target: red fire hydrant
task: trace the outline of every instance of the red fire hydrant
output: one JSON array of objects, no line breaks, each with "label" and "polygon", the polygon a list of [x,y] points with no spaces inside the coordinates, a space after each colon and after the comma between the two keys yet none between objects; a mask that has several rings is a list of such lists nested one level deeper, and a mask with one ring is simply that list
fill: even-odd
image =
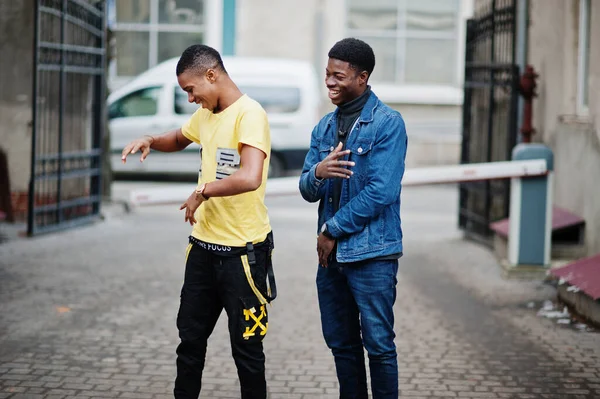
[{"label": "red fire hydrant", "polygon": [[519,83],[519,92],[524,98],[522,126],[520,130],[522,135],[522,142],[527,143],[531,143],[531,138],[535,131],[532,125],[532,109],[533,97],[538,96],[535,91],[537,87],[536,78],[539,76],[531,65],[527,65],[524,72],[521,76]]}]

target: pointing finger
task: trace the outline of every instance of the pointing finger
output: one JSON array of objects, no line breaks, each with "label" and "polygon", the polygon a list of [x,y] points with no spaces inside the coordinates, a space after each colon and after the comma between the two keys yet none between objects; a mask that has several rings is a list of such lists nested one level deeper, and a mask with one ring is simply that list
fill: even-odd
[{"label": "pointing finger", "polygon": [[122,160],[125,164],[127,155],[131,152],[131,144],[129,144],[123,149],[122,154]]},{"label": "pointing finger", "polygon": [[139,143],[135,145],[132,149],[130,153],[133,154],[135,154],[141,147],[142,145],[143,144]]},{"label": "pointing finger", "polygon": [[144,161],[149,154],[150,153],[150,149],[149,147],[145,147],[143,150],[140,160],[142,162]]}]

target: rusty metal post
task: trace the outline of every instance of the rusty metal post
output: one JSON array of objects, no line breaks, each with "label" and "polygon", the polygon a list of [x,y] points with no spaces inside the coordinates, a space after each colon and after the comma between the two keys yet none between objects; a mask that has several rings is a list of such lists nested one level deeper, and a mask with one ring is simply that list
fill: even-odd
[{"label": "rusty metal post", "polygon": [[519,92],[524,99],[523,106],[523,117],[521,129],[522,141],[524,143],[530,143],[532,136],[535,132],[532,123],[532,116],[533,108],[532,110],[533,97],[537,96],[536,90],[537,86],[536,80],[539,75],[535,71],[531,65],[527,65],[524,72],[521,76],[519,83]]}]

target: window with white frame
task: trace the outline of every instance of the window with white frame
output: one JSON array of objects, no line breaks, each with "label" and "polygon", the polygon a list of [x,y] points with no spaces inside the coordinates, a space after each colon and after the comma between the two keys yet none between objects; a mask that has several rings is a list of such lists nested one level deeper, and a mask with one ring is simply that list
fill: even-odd
[{"label": "window with white frame", "polygon": [[370,44],[375,52],[377,65],[372,77],[372,81],[381,83],[423,85],[452,86],[458,85],[458,46],[460,15],[460,0],[347,0],[347,28],[349,35],[363,40]]},{"label": "window with white frame", "polygon": [[590,0],[579,0],[578,38],[578,65],[577,100],[577,112],[584,115],[588,113],[589,103],[589,63],[590,41]]},{"label": "window with white frame", "polygon": [[133,77],[167,59],[181,55],[182,51],[190,45],[204,42],[206,29],[205,18],[205,0],[109,0],[109,24],[114,33],[116,54],[114,63],[111,67],[111,77]]}]

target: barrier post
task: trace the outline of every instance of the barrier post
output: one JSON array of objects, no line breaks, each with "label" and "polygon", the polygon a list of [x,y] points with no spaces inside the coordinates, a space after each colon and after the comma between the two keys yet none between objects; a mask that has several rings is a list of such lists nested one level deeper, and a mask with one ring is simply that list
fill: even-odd
[{"label": "barrier post", "polygon": [[553,170],[553,154],[550,148],[542,144],[523,144],[516,145],[512,153],[512,161],[517,161],[537,159],[544,159],[547,163],[547,174],[542,176],[526,177],[515,177],[511,179],[510,210],[508,248],[508,268],[529,267],[540,269],[548,268],[551,261],[550,257],[552,224]]}]

